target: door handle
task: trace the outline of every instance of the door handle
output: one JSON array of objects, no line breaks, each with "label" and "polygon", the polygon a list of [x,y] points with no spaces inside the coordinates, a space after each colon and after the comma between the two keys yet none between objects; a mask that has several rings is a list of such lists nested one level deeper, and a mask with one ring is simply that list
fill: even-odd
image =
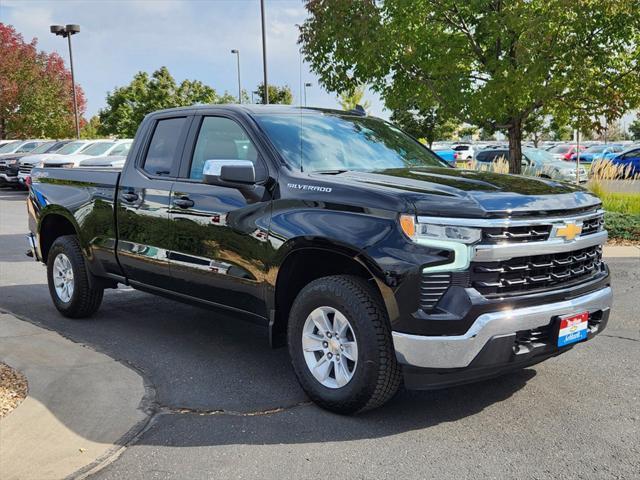
[{"label": "door handle", "polygon": [[121,196],[124,201],[131,203],[131,202],[135,202],[139,198],[138,194],[131,192],[126,192],[121,195]]},{"label": "door handle", "polygon": [[194,201],[185,196],[184,196],[174,200],[173,204],[176,206],[184,209],[189,208],[194,206]]}]

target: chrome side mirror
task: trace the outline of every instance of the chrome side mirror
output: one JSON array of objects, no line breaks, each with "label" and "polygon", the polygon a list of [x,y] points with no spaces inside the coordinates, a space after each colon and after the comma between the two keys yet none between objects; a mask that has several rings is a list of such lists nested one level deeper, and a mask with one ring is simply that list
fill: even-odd
[{"label": "chrome side mirror", "polygon": [[205,161],[203,172],[203,182],[207,184],[232,187],[238,184],[251,185],[256,182],[255,168],[253,162],[248,160],[232,159],[217,159]]}]

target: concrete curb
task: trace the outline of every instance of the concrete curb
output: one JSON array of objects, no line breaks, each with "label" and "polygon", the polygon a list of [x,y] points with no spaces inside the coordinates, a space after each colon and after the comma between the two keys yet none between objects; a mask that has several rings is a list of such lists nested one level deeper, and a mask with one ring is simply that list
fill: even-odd
[{"label": "concrete curb", "polygon": [[4,480],[17,479],[33,479],[42,480],[81,476],[88,471],[95,471],[95,466],[107,463],[110,457],[119,454],[127,443],[145,427],[149,419],[148,403],[149,391],[143,379],[138,373],[106,355],[66,339],[56,333],[0,312],[0,359],[25,374],[29,383],[29,395],[19,407],[0,421],[0,471]]},{"label": "concrete curb", "polygon": [[606,258],[635,258],[640,260],[640,246],[627,246],[605,245],[603,251],[603,256]]}]

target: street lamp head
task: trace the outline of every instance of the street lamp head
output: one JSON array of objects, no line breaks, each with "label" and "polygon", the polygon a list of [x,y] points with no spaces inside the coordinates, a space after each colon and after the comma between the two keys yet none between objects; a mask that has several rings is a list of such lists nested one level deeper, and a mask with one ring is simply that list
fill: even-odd
[{"label": "street lamp head", "polygon": [[232,49],[231,52],[233,54],[238,54],[239,52],[240,51],[236,49]]},{"label": "street lamp head", "polygon": [[71,35],[75,34],[80,33],[80,26],[76,24],[67,24],[65,29],[67,33],[67,34]]},{"label": "street lamp head", "polygon": [[50,32],[56,35],[64,35],[65,31],[65,27],[61,25],[51,25],[50,28]]}]

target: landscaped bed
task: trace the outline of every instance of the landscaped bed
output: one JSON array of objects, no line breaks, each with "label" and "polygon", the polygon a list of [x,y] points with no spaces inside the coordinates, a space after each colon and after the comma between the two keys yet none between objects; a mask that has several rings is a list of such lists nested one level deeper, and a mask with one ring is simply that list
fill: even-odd
[{"label": "landscaped bed", "polygon": [[5,416],[18,406],[27,396],[28,388],[27,380],[24,375],[5,364],[0,362],[0,418]]}]

